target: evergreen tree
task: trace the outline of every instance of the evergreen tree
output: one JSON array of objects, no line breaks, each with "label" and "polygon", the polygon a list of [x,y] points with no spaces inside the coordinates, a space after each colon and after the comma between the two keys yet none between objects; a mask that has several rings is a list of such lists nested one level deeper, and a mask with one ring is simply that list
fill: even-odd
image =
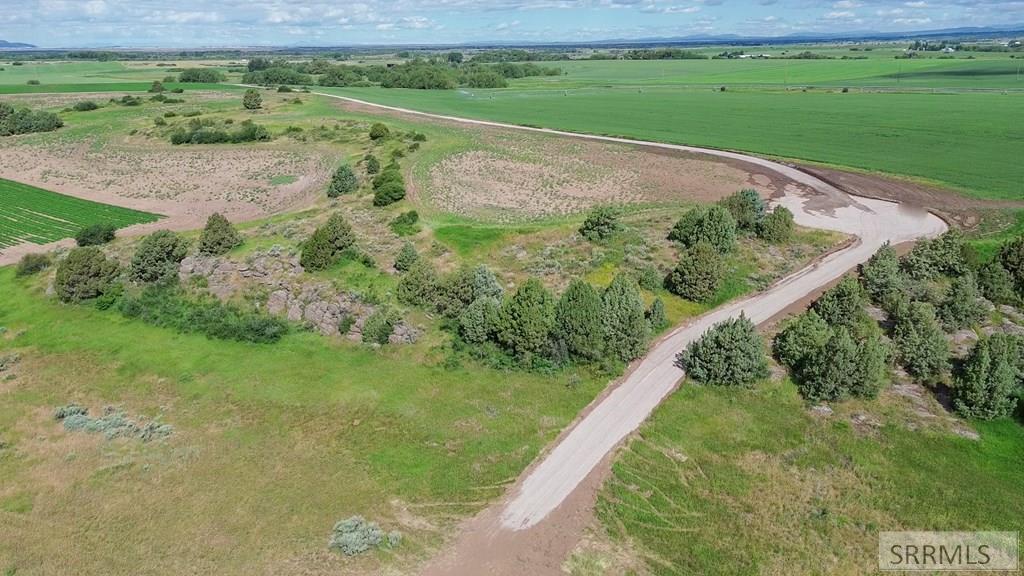
[{"label": "evergreen tree", "polygon": [[512,296],[503,303],[499,316],[498,337],[501,343],[510,351],[520,356],[524,356],[541,353],[548,349],[548,339],[552,328],[554,309],[554,301],[550,293],[537,279],[531,278],[524,283]]},{"label": "evergreen tree", "polygon": [[738,318],[726,320],[712,327],[693,343],[680,356],[680,360],[689,377],[702,383],[726,386],[749,387],[759,380],[767,378],[770,373],[763,343],[752,322],[742,315]]},{"label": "evergreen tree", "polygon": [[768,243],[781,244],[788,242],[792,237],[795,227],[794,215],[789,209],[784,206],[777,206],[773,211],[762,219],[758,225],[757,230],[757,235]]},{"label": "evergreen tree", "polygon": [[1012,414],[1017,404],[1017,399],[1014,395],[1018,386],[1018,351],[1016,341],[1005,335],[995,334],[978,342],[973,349],[956,379],[953,391],[953,404],[956,411],[964,417],[988,420],[1002,417]]},{"label": "evergreen tree", "polygon": [[1019,305],[1019,299],[1015,290],[1014,279],[998,260],[985,264],[979,271],[978,278],[978,284],[985,298],[996,304]]},{"label": "evergreen tree", "polygon": [[689,248],[682,251],[678,264],[668,275],[665,280],[665,286],[668,291],[679,296],[695,302],[705,302],[711,299],[719,289],[724,271],[724,264],[722,256],[710,243],[702,241]]},{"label": "evergreen tree", "polygon": [[117,261],[108,260],[102,251],[95,247],[81,247],[72,249],[58,265],[55,275],[54,288],[59,299],[63,302],[76,302],[101,296],[113,285],[117,278],[119,271]]},{"label": "evergreen tree", "polygon": [[306,271],[316,271],[325,269],[338,262],[345,250],[355,245],[355,236],[351,227],[340,213],[333,213],[325,224],[317,228],[312,235],[302,246],[300,263]]},{"label": "evergreen tree", "polygon": [[825,346],[832,337],[832,328],[812,309],[785,323],[785,327],[775,336],[773,343],[773,351],[778,361],[792,370],[798,370],[809,357],[815,354]]},{"label": "evergreen tree", "polygon": [[411,242],[405,242],[396,257],[394,264],[394,268],[400,272],[405,272],[411,269],[414,264],[419,261],[420,256]]},{"label": "evergreen tree", "polygon": [[243,107],[247,110],[256,110],[262,108],[262,97],[258,90],[250,88],[245,93],[243,97]]},{"label": "evergreen tree", "polygon": [[827,323],[831,326],[841,326],[851,329],[859,323],[864,322],[867,318],[864,308],[863,294],[857,281],[852,276],[846,276],[835,286],[827,291],[812,305],[812,309]]},{"label": "evergreen tree", "polygon": [[734,219],[738,230],[749,233],[755,232],[765,217],[766,211],[766,204],[755,189],[743,189],[721,200],[720,204],[730,212]]},{"label": "evergreen tree", "polygon": [[944,300],[938,309],[938,314],[947,330],[952,331],[969,326],[978,322],[983,318],[985,313],[981,303],[981,294],[972,274],[967,273],[954,279]]},{"label": "evergreen tree", "polygon": [[932,382],[939,380],[948,369],[949,347],[936,316],[934,307],[930,304],[922,302],[912,302],[898,314],[893,332],[893,339],[901,361],[909,374],[919,381]]},{"label": "evergreen tree", "polygon": [[858,372],[858,355],[857,346],[850,333],[845,327],[838,327],[833,332],[827,343],[819,350],[805,358],[796,376],[796,382],[801,395],[809,402],[835,401],[843,399],[855,384],[856,376]]},{"label": "evergreen tree", "polygon": [[373,175],[379,173],[381,168],[380,163],[377,157],[371,154],[368,154],[365,159],[365,166],[367,174]]},{"label": "evergreen tree", "polygon": [[667,316],[664,302],[660,297],[656,297],[652,302],[646,313],[646,317],[650,333],[655,333],[660,332],[666,328],[669,324]]},{"label": "evergreen tree", "polygon": [[891,245],[887,241],[860,269],[860,281],[868,295],[874,302],[882,304],[893,299],[904,290],[904,281],[900,269],[899,259]]},{"label": "evergreen tree", "polygon": [[1024,298],[1024,235],[1021,235],[1003,245],[999,253],[999,261],[1002,266],[1009,274],[1013,279],[1016,292],[1019,297]]},{"label": "evergreen tree", "polygon": [[427,308],[433,308],[438,297],[439,287],[439,279],[436,272],[430,262],[424,259],[419,259],[401,278],[396,288],[396,296],[399,301],[409,305]]},{"label": "evergreen tree", "polygon": [[168,281],[177,277],[179,264],[187,255],[187,244],[176,234],[167,230],[160,230],[144,238],[139,245],[132,259],[130,274],[131,278],[138,282],[149,282]]},{"label": "evergreen tree", "polygon": [[618,274],[602,294],[602,300],[605,346],[605,351],[620,360],[628,362],[642,355],[646,347],[648,336],[645,309],[639,289],[632,277],[626,274]]},{"label": "evergreen tree", "polygon": [[501,304],[499,300],[493,297],[481,297],[471,303],[463,312],[459,318],[459,328],[460,334],[465,341],[472,344],[482,344],[494,337],[498,324]]},{"label": "evergreen tree", "polygon": [[242,244],[242,239],[233,226],[225,217],[218,213],[214,213],[208,219],[199,241],[199,253],[209,255],[223,255],[235,247]]},{"label": "evergreen tree", "polygon": [[327,194],[332,198],[351,193],[357,190],[359,186],[359,182],[357,177],[351,168],[346,164],[341,164],[334,173],[330,182]]},{"label": "evergreen tree", "polygon": [[473,295],[475,299],[489,297],[500,301],[504,293],[504,289],[495,274],[487,267],[481,264],[474,269],[473,276]]},{"label": "evergreen tree", "polygon": [[553,327],[553,337],[564,342],[568,353],[573,357],[594,360],[600,358],[604,345],[603,307],[601,298],[596,290],[587,282],[577,279],[572,281],[559,300],[555,309],[555,321]]},{"label": "evergreen tree", "polygon": [[598,206],[591,210],[578,231],[585,238],[592,241],[603,240],[609,238],[619,231],[622,227],[619,221],[619,211],[613,207],[609,206]]},{"label": "evergreen tree", "polygon": [[728,253],[734,249],[736,241],[736,223],[730,212],[722,206],[715,206],[694,208],[685,214],[674,226],[668,235],[668,239],[682,244],[687,247],[692,247],[701,241],[705,241],[709,243],[722,253]]}]

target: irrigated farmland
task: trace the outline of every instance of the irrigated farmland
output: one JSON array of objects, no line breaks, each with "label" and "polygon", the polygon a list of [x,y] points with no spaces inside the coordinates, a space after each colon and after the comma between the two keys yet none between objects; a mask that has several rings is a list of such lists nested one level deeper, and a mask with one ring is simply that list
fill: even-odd
[{"label": "irrigated farmland", "polygon": [[160,216],[144,212],[79,199],[7,180],[0,179],[0,249],[26,242],[41,244],[52,242],[74,235],[80,229],[91,224],[110,223],[120,228],[135,224],[155,222]]}]

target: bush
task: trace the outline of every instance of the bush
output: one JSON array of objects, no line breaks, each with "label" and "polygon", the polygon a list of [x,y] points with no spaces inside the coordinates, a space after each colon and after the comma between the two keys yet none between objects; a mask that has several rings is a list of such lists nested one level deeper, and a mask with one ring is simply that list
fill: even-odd
[{"label": "bush", "polygon": [[300,259],[300,263],[306,271],[324,270],[339,261],[344,251],[355,245],[355,236],[350,226],[339,212],[331,215],[325,224],[317,228],[309,239],[303,244]]},{"label": "bush", "polygon": [[1024,234],[1006,243],[1001,247],[998,258],[999,262],[1012,278],[1014,283],[1016,292],[1020,297],[1024,298]]},{"label": "bush", "polygon": [[27,108],[15,109],[12,105],[0,101],[0,137],[14,135],[53,131],[63,126],[63,122],[57,114],[45,111],[33,111]]},{"label": "bush", "polygon": [[590,284],[582,280],[576,279],[571,282],[560,298],[555,309],[555,319],[552,334],[555,339],[564,343],[567,351],[572,357],[593,360],[600,358],[604,349],[603,299]]},{"label": "bush", "polygon": [[418,213],[414,210],[401,213],[390,222],[389,227],[399,236],[408,236],[413,235],[419,232],[419,227],[417,224],[419,220]]},{"label": "bush", "polygon": [[106,244],[114,240],[116,231],[116,225],[105,223],[99,223],[84,227],[76,234],[75,239],[78,246],[93,246]]},{"label": "bush", "polygon": [[152,82],[152,84],[148,91],[150,93],[155,93],[159,94],[165,91],[165,87],[164,87],[162,82],[158,80]]},{"label": "bush", "polygon": [[547,347],[548,339],[552,326],[554,311],[554,302],[550,292],[536,279],[530,278],[502,305],[499,316],[498,337],[500,342],[510,351],[520,356],[526,356],[543,352]]},{"label": "bush", "polygon": [[719,204],[728,210],[734,218],[737,229],[744,232],[752,233],[756,231],[765,217],[766,209],[766,204],[757,191],[752,189],[743,189],[721,200]]},{"label": "bush", "polygon": [[335,524],[328,544],[329,548],[337,550],[347,556],[354,556],[382,546],[393,547],[399,545],[401,538],[400,533],[393,531],[385,536],[383,532],[376,523],[368,522],[360,516],[354,516]]},{"label": "bush", "polygon": [[278,318],[243,310],[215,299],[196,301],[187,300],[177,287],[150,285],[137,296],[124,295],[119,305],[119,310],[125,317],[139,320],[151,325],[168,328],[184,333],[201,333],[211,338],[256,343],[272,343],[278,341],[288,330],[288,325]]},{"label": "bush", "polygon": [[365,167],[367,174],[371,175],[376,174],[380,171],[381,166],[379,161],[375,155],[368,154],[365,159]]},{"label": "bush", "polygon": [[887,242],[864,264],[860,268],[860,280],[864,289],[872,300],[888,309],[890,304],[905,290],[904,280],[900,268],[899,259],[891,245]]},{"label": "bush", "polygon": [[770,243],[779,244],[788,242],[792,237],[795,227],[793,214],[789,209],[784,206],[777,206],[774,210],[761,220],[757,228],[757,235],[763,240]]},{"label": "bush", "polygon": [[245,110],[257,110],[262,108],[262,97],[258,90],[250,88],[244,94],[242,102]]},{"label": "bush", "polygon": [[439,288],[439,279],[435,270],[428,261],[420,259],[402,276],[396,288],[396,296],[399,301],[412,306],[425,307],[432,307],[437,300]]},{"label": "bush", "polygon": [[722,206],[716,206],[695,208],[686,213],[674,226],[668,236],[669,240],[678,242],[687,247],[692,247],[701,241],[706,241],[720,252],[727,253],[732,251],[736,242],[736,223],[730,212]]},{"label": "bush", "polygon": [[659,332],[665,329],[669,325],[664,302],[660,297],[656,297],[648,309],[645,314],[649,329],[651,333]]},{"label": "bush", "polygon": [[495,337],[498,324],[501,304],[497,298],[491,297],[482,297],[473,301],[462,313],[459,318],[459,333],[466,342],[473,344],[482,344]]},{"label": "bush", "polygon": [[52,263],[51,258],[46,254],[37,254],[33,253],[24,255],[19,261],[14,274],[18,277],[24,277],[36,274],[48,268]]},{"label": "bush", "polygon": [[968,267],[964,257],[964,244],[962,234],[954,229],[937,238],[918,242],[901,263],[903,270],[912,278],[920,280],[925,279],[931,279],[941,275],[956,277],[967,271]]},{"label": "bush", "polygon": [[464,266],[445,276],[438,284],[437,295],[434,302],[437,310],[448,318],[457,318],[477,297],[474,291],[474,270]]},{"label": "bush", "polygon": [[346,163],[337,168],[332,177],[327,193],[328,197],[333,198],[356,191],[359,186],[359,181],[352,169]]},{"label": "bush", "polygon": [[642,355],[645,350],[648,337],[648,326],[645,315],[645,307],[638,287],[631,277],[625,274],[618,274],[602,294],[602,309],[605,343],[605,352],[622,361],[628,362]]},{"label": "bush", "polygon": [[231,223],[219,213],[214,213],[208,219],[199,241],[199,253],[209,255],[222,255],[242,244],[242,239]]},{"label": "bush", "polygon": [[668,275],[665,280],[665,288],[672,293],[689,300],[696,302],[705,302],[714,297],[720,286],[724,272],[724,263],[722,257],[714,247],[707,242],[702,241],[683,251],[676,267]]},{"label": "bush", "polygon": [[985,298],[996,304],[1019,305],[1019,299],[1015,290],[1014,279],[998,260],[984,265],[978,272],[978,284]]},{"label": "bush", "polygon": [[947,295],[938,308],[937,313],[947,331],[954,331],[974,324],[980,321],[986,314],[981,302],[981,294],[972,274],[968,273],[954,279]]},{"label": "bush", "polygon": [[830,326],[840,326],[852,329],[859,324],[870,321],[864,310],[864,301],[862,289],[857,281],[851,276],[846,276],[835,286],[827,291],[813,303],[812,308]]},{"label": "bush", "polygon": [[949,351],[948,344],[936,317],[935,308],[930,304],[922,302],[912,302],[898,313],[893,333],[893,338],[900,359],[909,374],[917,380],[924,382],[934,382],[940,380],[948,368]]},{"label": "bush", "polygon": [[178,267],[187,254],[187,244],[176,234],[167,230],[160,230],[144,238],[136,250],[131,262],[130,277],[137,282],[153,282],[168,281],[177,277]]},{"label": "bush", "polygon": [[81,101],[74,104],[73,109],[76,111],[81,112],[97,110],[99,107],[97,103],[93,101],[88,100],[86,101]]},{"label": "bush", "polygon": [[377,122],[373,124],[369,132],[369,137],[375,141],[388,138],[390,136],[390,132],[388,128],[385,124]]},{"label": "bush", "polygon": [[420,257],[412,243],[405,242],[396,257],[394,264],[394,269],[400,272],[405,272],[409,270],[418,262]]},{"label": "bush", "polygon": [[615,208],[611,206],[598,206],[591,210],[579,230],[580,235],[592,241],[603,240],[609,238],[622,229],[622,227],[619,221],[619,211]]},{"label": "bush", "polygon": [[473,295],[474,299],[489,297],[500,300],[503,296],[504,290],[498,279],[492,271],[484,265],[479,265],[473,270],[472,287]]},{"label": "bush", "polygon": [[776,334],[773,343],[773,352],[778,361],[793,371],[800,371],[807,360],[824,347],[832,337],[832,331],[828,324],[812,309],[787,322],[781,331]]},{"label": "bush", "polygon": [[824,345],[804,358],[794,375],[799,392],[808,402],[835,401],[850,396],[869,398],[875,397],[885,380],[888,365],[889,351],[876,332],[857,342],[846,327],[837,327]]},{"label": "bush", "polygon": [[290,87],[286,85],[282,85],[277,88],[277,92],[280,93],[292,93],[293,91],[294,90]]},{"label": "bush", "polygon": [[394,181],[388,181],[377,188],[374,195],[373,204],[378,207],[385,206],[401,201],[406,196],[406,190],[403,183]]},{"label": "bush", "polygon": [[393,332],[395,324],[399,321],[398,315],[392,310],[386,307],[380,307],[368,317],[362,329],[362,342],[369,344],[376,344],[383,345],[389,343],[389,338]]},{"label": "bush", "polygon": [[98,247],[79,247],[71,250],[65,258],[58,264],[55,276],[54,289],[59,299],[63,302],[77,302],[98,297],[108,290],[116,280],[119,273],[119,268],[116,262],[108,259]]},{"label": "bush", "polygon": [[956,378],[953,390],[953,404],[955,409],[961,416],[986,420],[1008,416],[1014,412],[1017,402],[1015,394],[1020,376],[1017,366],[1019,362],[1019,352],[1017,344],[1012,337],[1001,334],[995,334],[977,342]]},{"label": "bush", "polygon": [[749,387],[756,382],[769,377],[769,369],[763,343],[752,322],[743,315],[738,318],[726,320],[712,327],[680,354],[680,362],[689,377],[701,383],[726,386]]},{"label": "bush", "polygon": [[182,83],[216,83],[223,82],[226,78],[223,73],[213,69],[205,68],[189,68],[181,71],[178,76],[178,81]]}]

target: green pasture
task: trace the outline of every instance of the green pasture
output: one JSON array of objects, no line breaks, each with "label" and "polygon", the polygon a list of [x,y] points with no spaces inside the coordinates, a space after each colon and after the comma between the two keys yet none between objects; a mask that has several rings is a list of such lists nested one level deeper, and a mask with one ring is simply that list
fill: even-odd
[{"label": "green pasture", "polygon": [[723,92],[713,89],[594,87],[567,91],[517,89],[433,91],[367,88],[321,89],[325,92],[430,112],[582,132],[730,149],[902,175],[942,184],[981,198],[1021,199],[1024,195],[1024,165],[1018,159],[1024,136],[1017,127],[1024,125],[1024,94],[992,94],[846,93],[839,91],[770,91],[734,90]]},{"label": "green pasture", "polygon": [[85,226],[101,223],[110,223],[120,228],[135,224],[156,221],[159,217],[153,214],[79,199],[0,178],[0,249],[25,242],[44,244],[72,236]]}]

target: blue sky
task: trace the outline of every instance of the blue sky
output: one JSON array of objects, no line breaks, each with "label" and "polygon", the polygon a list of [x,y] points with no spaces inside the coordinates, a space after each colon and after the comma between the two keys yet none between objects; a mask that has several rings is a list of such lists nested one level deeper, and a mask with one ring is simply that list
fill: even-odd
[{"label": "blue sky", "polygon": [[320,45],[394,43],[453,43],[479,41],[569,41],[710,34],[781,35],[804,32],[895,31],[990,25],[1024,22],[1024,0],[352,0],[175,0],[0,0],[0,39],[26,42],[46,47],[123,46]]}]

